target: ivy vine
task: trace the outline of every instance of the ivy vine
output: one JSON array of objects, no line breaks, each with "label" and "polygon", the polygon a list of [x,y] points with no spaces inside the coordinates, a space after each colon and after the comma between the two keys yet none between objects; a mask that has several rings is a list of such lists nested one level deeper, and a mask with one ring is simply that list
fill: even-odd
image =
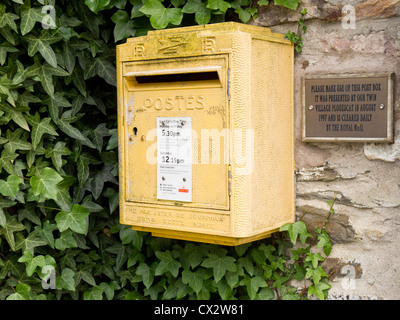
[{"label": "ivy vine", "polygon": [[[314,244],[303,221],[281,227],[282,232],[269,239],[235,247],[228,247],[157,238],[119,223],[118,200],[118,170],[115,59],[115,44],[129,37],[143,35],[152,29],[236,20],[246,22],[257,15],[258,7],[272,2],[296,11],[300,2],[296,0],[255,1],[243,0],[228,1],[222,0],[71,0],[3,0],[0,5],[0,300],[83,299],[87,300],[114,299],[287,299],[326,298],[330,285],[321,263],[330,252],[331,244],[325,227],[319,228]],[[292,279],[310,282],[300,291],[291,283]]]}]

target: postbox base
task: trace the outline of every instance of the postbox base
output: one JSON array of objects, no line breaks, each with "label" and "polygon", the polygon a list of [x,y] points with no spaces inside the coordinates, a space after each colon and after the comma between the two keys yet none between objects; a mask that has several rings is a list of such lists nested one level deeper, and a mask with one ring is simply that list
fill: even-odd
[{"label": "postbox base", "polygon": [[135,226],[131,229],[140,231],[151,232],[153,236],[174,239],[207,243],[217,244],[222,245],[235,246],[254,241],[259,240],[270,237],[272,233],[276,232],[280,229],[275,229],[248,237],[233,237],[214,235],[196,233],[180,231],[150,228]]}]

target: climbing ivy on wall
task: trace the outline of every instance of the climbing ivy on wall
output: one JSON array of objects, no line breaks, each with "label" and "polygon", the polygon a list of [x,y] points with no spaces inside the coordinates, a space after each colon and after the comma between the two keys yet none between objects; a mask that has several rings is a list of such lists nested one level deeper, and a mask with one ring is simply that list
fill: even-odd
[{"label": "climbing ivy on wall", "polygon": [[[318,231],[316,241],[307,244],[306,239],[311,237],[302,221],[284,226],[282,232],[269,239],[232,248],[153,237],[149,234],[135,231],[119,223],[118,200],[118,165],[116,105],[115,44],[128,37],[143,35],[150,29],[210,23],[231,20],[246,22],[257,15],[258,7],[271,2],[294,10],[298,8],[298,0],[253,1],[245,0],[226,1],[222,0],[92,0],[53,1],[37,0],[5,0],[0,3],[0,300],[87,299],[284,299],[325,298],[330,287],[321,263],[330,252],[330,241],[325,227]],[[310,281],[303,293],[292,286],[291,279]]]}]

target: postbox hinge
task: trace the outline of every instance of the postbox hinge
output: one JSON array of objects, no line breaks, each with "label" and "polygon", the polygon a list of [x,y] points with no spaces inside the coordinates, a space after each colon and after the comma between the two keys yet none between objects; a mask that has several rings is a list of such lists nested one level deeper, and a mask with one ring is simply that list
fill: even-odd
[{"label": "postbox hinge", "polygon": [[230,68],[228,68],[227,73],[228,80],[227,83],[227,91],[228,101],[230,101]]},{"label": "postbox hinge", "polygon": [[228,165],[228,194],[230,198],[231,195],[231,182],[232,176],[231,165]]}]

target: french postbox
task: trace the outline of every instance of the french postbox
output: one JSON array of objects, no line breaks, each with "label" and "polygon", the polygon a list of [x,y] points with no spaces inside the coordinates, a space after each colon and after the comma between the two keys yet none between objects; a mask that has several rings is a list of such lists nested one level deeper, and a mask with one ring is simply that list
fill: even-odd
[{"label": "french postbox", "polygon": [[118,117],[120,200],[120,222],[138,230],[150,232],[155,236],[227,245],[236,245],[268,237],[286,223],[294,221],[294,116],[293,98],[294,84],[293,45],[281,35],[262,27],[229,22],[210,25],[178,28],[148,32],[147,36],[132,38],[117,47]]}]

